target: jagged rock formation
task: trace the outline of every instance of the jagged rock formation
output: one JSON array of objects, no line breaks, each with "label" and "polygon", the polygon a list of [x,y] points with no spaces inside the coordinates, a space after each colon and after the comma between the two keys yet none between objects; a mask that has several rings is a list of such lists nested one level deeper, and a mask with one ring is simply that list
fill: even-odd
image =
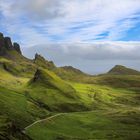
[{"label": "jagged rock formation", "polygon": [[14,42],[13,45],[15,50],[21,54],[22,54],[20,49],[20,45],[18,43]]},{"label": "jagged rock formation", "polygon": [[54,61],[47,61],[45,58],[40,55],[36,53],[35,56],[34,63],[40,67],[46,68],[50,70],[57,68],[56,67],[54,63],[52,62]]},{"label": "jagged rock formation", "polygon": [[0,55],[4,55],[6,50],[5,43],[5,41],[2,33],[0,33]]},{"label": "jagged rock formation", "polygon": [[43,57],[37,53],[35,54],[34,63],[36,60],[45,61],[46,61],[44,57]]},{"label": "jagged rock formation", "polygon": [[10,37],[4,37],[4,36],[1,32],[0,34],[0,55],[3,56],[7,54],[7,52],[11,51],[15,51],[21,54],[21,52],[20,47],[18,43],[13,43],[13,45]]},{"label": "jagged rock formation", "polygon": [[11,38],[10,37],[6,37],[4,38],[5,44],[5,48],[6,46],[7,50],[14,50],[14,48],[12,44]]}]

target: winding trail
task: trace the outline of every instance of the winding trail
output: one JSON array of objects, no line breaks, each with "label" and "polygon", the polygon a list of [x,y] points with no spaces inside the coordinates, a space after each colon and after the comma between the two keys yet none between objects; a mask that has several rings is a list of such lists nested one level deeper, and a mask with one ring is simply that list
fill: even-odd
[{"label": "winding trail", "polygon": [[54,118],[62,115],[66,114],[68,113],[58,113],[58,114],[48,117],[47,118],[36,121],[33,123],[24,128],[23,132],[24,132],[29,128],[38,123],[45,121],[50,120]]}]

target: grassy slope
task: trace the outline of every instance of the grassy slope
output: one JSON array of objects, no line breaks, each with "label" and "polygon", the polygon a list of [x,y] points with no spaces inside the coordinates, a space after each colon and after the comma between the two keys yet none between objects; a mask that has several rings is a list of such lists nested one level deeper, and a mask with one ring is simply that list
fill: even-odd
[{"label": "grassy slope", "polygon": [[[47,125],[38,124],[29,129],[27,132],[28,135],[35,139],[44,140],[47,134],[47,136],[51,137],[47,139],[54,139],[58,136],[58,139],[70,139],[71,137],[78,138],[80,137],[85,139],[85,135],[98,139],[100,138],[111,139],[115,137],[121,137],[126,139],[131,138],[130,133],[136,140],[139,136],[139,129],[138,129],[140,112],[139,109],[140,105],[139,101],[140,97],[139,93],[140,91],[140,76],[135,76],[127,75],[123,76],[119,75],[104,75],[93,77],[80,75],[77,79],[69,73],[69,78],[67,78],[82,82],[89,83],[91,84],[80,84],[68,82],[62,80],[52,72],[45,70],[41,70],[41,74],[36,82],[30,83],[29,80],[33,75],[37,67],[32,61],[14,54],[19,61],[15,62],[16,61],[9,60],[2,58],[0,60],[0,129],[0,139],[4,140],[9,138],[14,140],[15,138],[20,139],[26,139],[26,137],[21,135],[17,136],[23,128],[36,120],[46,117],[50,115],[50,110],[52,113],[61,112],[77,111],[90,110],[95,110],[94,112],[76,113],[68,114],[63,116],[58,117],[56,121],[51,121]],[[6,69],[3,67],[3,63],[8,65]],[[109,128],[110,124],[113,129],[113,133]],[[135,130],[129,129],[123,131],[127,128],[132,128]],[[83,126],[80,126],[82,122]],[[96,130],[94,128],[100,128]]]},{"label": "grassy slope", "polygon": [[[4,58],[1,58],[0,61],[1,62],[0,69],[0,75],[1,73],[0,82],[0,113],[0,119],[1,123],[0,128],[1,139],[13,139],[18,136],[12,136],[14,135],[12,134],[17,135],[17,133],[21,133],[21,130],[26,126],[34,121],[45,117],[50,114],[49,111],[65,111],[67,110],[72,111],[83,110],[83,108],[87,108],[83,105],[82,106],[80,101],[79,101],[75,91],[68,83],[62,80],[58,77],[52,72],[46,70],[40,74],[42,74],[41,81],[33,83],[29,85],[28,86],[29,82],[31,75],[30,76],[25,71],[25,74],[21,74],[15,71],[20,68],[16,66],[16,70],[15,70],[10,67],[9,67],[12,71],[7,70],[3,66],[3,64],[8,63],[12,64],[15,63],[11,60],[8,60]],[[21,61],[20,64],[16,63],[17,66],[18,66],[22,63],[25,63],[22,68],[25,68],[23,67],[30,62]],[[8,118],[4,121],[3,118]],[[15,128],[13,131],[13,127]],[[42,80],[45,79],[45,81]],[[46,106],[45,105],[46,102]]]},{"label": "grassy slope", "polygon": [[65,67],[60,67],[53,70],[55,73],[63,79],[68,80],[76,81],[81,79],[82,78],[89,76],[90,75],[86,74],[79,70],[70,66],[63,66]]},{"label": "grassy slope", "polygon": [[95,82],[95,83],[103,85],[106,85],[114,87],[123,88],[133,88],[135,89],[140,88],[140,76],[138,75],[122,75],[124,76],[120,75],[100,75],[102,76],[98,76],[94,78]]},{"label": "grassy slope", "polygon": [[125,89],[112,88],[107,86],[80,84],[72,83],[73,87],[76,89],[80,96],[82,101],[91,106],[95,111],[79,113],[71,113],[62,115],[52,119],[53,120],[44,121],[35,125],[25,131],[31,137],[36,140],[44,140],[47,138],[50,140],[61,139],[65,140],[72,139],[84,139],[82,140],[91,139],[118,139],[122,140],[135,139],[139,139],[140,135],[140,129],[139,127],[140,123],[139,118],[140,114],[139,105],[140,107],[139,99],[140,97],[139,92],[132,91]]},{"label": "grassy slope", "polygon": [[130,116],[129,112],[128,111],[124,113],[122,112],[118,114],[118,112],[113,112],[113,109],[110,116],[109,112],[97,111],[89,112],[65,114],[48,121],[44,121],[35,125],[27,130],[26,133],[31,136],[34,140],[47,140],[45,139],[52,140],[56,140],[61,139],[65,140],[74,139],[86,140],[91,139],[106,139],[110,140],[114,139],[121,140],[131,140],[133,139],[138,140],[140,136],[140,131],[139,124],[140,126],[140,121],[139,121],[135,119],[139,119],[139,115],[137,112],[137,116],[136,118],[136,114]]},{"label": "grassy slope", "polygon": [[[8,138],[12,139],[12,130],[15,133],[21,129],[21,131],[24,127],[37,119],[47,115],[48,113],[48,111],[39,107],[27,97],[26,96],[24,92],[26,83],[29,79],[28,78],[20,77],[16,77],[12,75],[8,72],[6,71],[2,68],[0,68],[1,77],[0,78],[0,119],[1,123],[0,129],[1,139],[8,139]],[[16,129],[18,129],[19,130],[14,130],[13,127]],[[7,124],[4,122],[7,121]],[[5,118],[6,120],[2,119]]]},{"label": "grassy slope", "polygon": [[98,85],[105,85],[116,88],[128,88],[135,89],[135,90],[140,88],[140,75],[115,75],[109,74],[105,74],[103,75],[93,76],[79,77],[79,79],[74,80],[76,79],[71,80],[79,83],[97,84]]},{"label": "grassy slope", "polygon": [[80,101],[79,95],[78,95],[73,87],[63,80],[59,78],[59,77],[49,70],[39,69],[36,73],[34,78],[29,82],[28,91],[28,96],[30,96],[30,98],[34,100],[44,107],[45,108],[51,111],[63,111],[61,112],[68,111],[76,111],[85,110],[86,108],[86,106],[81,102]]}]

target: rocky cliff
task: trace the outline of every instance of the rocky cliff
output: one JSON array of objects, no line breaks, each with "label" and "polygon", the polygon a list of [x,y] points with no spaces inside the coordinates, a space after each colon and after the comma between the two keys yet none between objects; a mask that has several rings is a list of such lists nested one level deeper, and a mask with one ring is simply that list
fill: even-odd
[{"label": "rocky cliff", "polygon": [[9,37],[4,37],[4,36],[1,32],[0,35],[0,56],[4,56],[5,55],[10,51],[15,51],[21,54],[20,45],[19,44],[15,42],[16,43],[12,43],[11,38]]}]

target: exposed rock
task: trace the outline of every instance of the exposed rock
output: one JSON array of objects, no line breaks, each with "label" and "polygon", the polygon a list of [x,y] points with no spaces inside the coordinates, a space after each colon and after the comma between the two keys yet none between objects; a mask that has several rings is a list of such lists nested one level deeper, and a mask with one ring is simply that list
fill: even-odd
[{"label": "exposed rock", "polygon": [[40,55],[37,53],[35,55],[35,59],[34,60],[40,59],[39,60],[45,61],[45,58]]},{"label": "exposed rock", "polygon": [[36,53],[35,56],[34,63],[38,65],[40,67],[46,68],[50,70],[57,68],[56,67],[53,62],[54,61],[49,61],[45,59],[45,58],[40,55]]},{"label": "exposed rock", "polygon": [[15,50],[21,54],[22,54],[20,49],[20,45],[18,43],[14,42],[13,45]]},{"label": "exposed rock", "polygon": [[35,81],[40,80],[42,79],[42,76],[40,75],[42,75],[40,70],[38,68],[37,71],[35,73],[33,80],[33,82],[37,82]]},{"label": "exposed rock", "polygon": [[0,55],[4,55],[6,51],[5,44],[4,37],[2,33],[0,33]]},{"label": "exposed rock", "polygon": [[9,37],[5,37],[4,39],[5,43],[5,47],[9,50],[14,50],[14,48],[12,44],[11,38]]},{"label": "exposed rock", "polygon": [[4,36],[1,32],[0,34],[0,55],[3,56],[8,54],[8,52],[13,50],[19,52],[17,53],[21,54],[21,52],[19,44],[17,43],[12,44],[11,38],[9,37],[4,37]]}]

